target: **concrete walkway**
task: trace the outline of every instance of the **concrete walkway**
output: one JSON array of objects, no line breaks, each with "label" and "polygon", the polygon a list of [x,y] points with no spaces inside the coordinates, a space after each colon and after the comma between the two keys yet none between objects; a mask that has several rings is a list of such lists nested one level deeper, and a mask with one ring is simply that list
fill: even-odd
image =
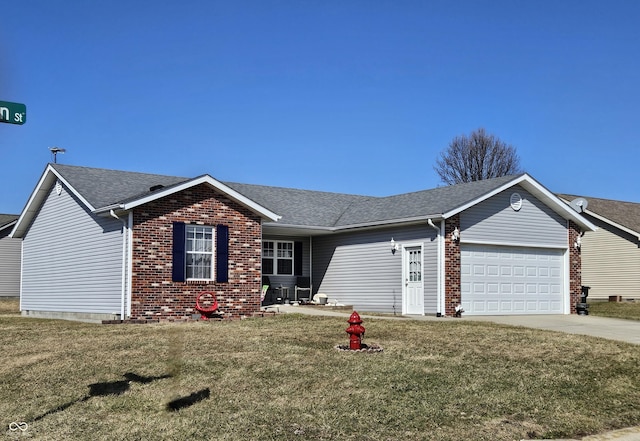
[{"label": "concrete walkway", "polygon": [[[409,319],[432,321],[451,320],[484,321],[508,325],[525,327],[597,337],[636,344],[640,344],[640,321],[616,319],[588,315],[584,316],[574,315],[534,315],[512,316],[467,316],[460,319],[450,318],[439,318],[432,316],[369,316],[362,314],[362,318],[388,319],[404,320]],[[319,307],[309,307],[289,305],[272,305],[266,309],[283,313],[298,313],[312,315],[320,315],[349,318],[350,312],[336,311]],[[640,441],[640,427],[632,427],[605,433],[588,436],[581,439],[581,441]],[[547,440],[551,441],[579,441],[577,440]]]}]

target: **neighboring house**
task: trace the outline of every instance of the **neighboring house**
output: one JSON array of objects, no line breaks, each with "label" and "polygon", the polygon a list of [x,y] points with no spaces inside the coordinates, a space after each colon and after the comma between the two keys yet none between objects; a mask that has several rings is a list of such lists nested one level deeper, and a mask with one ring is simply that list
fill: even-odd
[{"label": "neighboring house", "polygon": [[331,301],[352,305],[359,310],[416,314],[451,315],[460,303],[468,314],[568,314],[574,312],[581,293],[580,252],[573,245],[580,233],[597,228],[527,174],[512,176],[388,197],[372,197],[234,183],[222,183],[206,175],[194,179],[49,164],[11,234],[23,240],[21,309],[24,315],[95,318],[191,319],[197,294],[207,290],[216,294],[223,315],[241,317],[260,310],[261,276],[268,276],[272,286],[288,288],[290,298],[298,276],[311,277],[313,293],[325,293]]},{"label": "neighboring house", "polygon": [[582,212],[583,216],[600,228],[596,232],[589,231],[581,238],[582,262],[582,274],[583,284],[590,287],[588,300],[607,299],[611,296],[620,297],[624,299],[640,299],[640,203],[567,195],[558,195],[569,204],[571,201],[583,199],[588,203]]},{"label": "neighboring house", "polygon": [[20,292],[20,272],[21,244],[20,240],[9,237],[13,227],[16,223],[19,215],[0,214],[0,297],[18,297]]}]

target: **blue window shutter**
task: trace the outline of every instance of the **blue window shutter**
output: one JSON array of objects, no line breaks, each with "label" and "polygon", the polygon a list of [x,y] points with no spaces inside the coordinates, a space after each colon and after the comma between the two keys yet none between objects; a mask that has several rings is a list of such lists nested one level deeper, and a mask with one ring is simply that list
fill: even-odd
[{"label": "blue window shutter", "polygon": [[185,259],[186,231],[185,223],[181,222],[173,222],[173,250],[172,273],[172,280],[175,282],[185,282]]},{"label": "blue window shutter", "polygon": [[303,272],[303,246],[302,242],[294,242],[294,275],[301,276]]},{"label": "blue window shutter", "polygon": [[229,228],[225,225],[216,225],[216,282],[228,282],[228,268],[229,246]]}]

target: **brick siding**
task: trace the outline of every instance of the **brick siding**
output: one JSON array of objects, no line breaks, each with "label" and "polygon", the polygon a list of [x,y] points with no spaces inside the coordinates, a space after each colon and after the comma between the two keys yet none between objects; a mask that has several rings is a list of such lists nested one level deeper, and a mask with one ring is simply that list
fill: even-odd
[{"label": "brick siding", "polygon": [[568,225],[569,262],[569,279],[570,301],[570,310],[572,314],[576,314],[576,304],[580,301],[581,293],[581,250],[576,248],[574,245],[580,233],[578,225],[569,220]]},{"label": "brick siding", "polygon": [[455,307],[461,303],[461,263],[460,242],[452,241],[451,234],[455,228],[460,226],[460,218],[458,214],[445,220],[445,309],[444,314],[447,316],[453,316],[455,313]]},{"label": "brick siding", "polygon": [[[256,214],[205,184],[197,186],[148,203],[133,210],[132,284],[131,319],[171,321],[191,320],[193,314],[197,314],[195,307],[197,295],[208,290],[214,293],[219,304],[221,316],[227,318],[249,317],[260,310],[261,266],[261,219]],[[229,226],[229,245],[228,282],[224,283],[202,281],[194,282],[172,282],[172,238],[174,221],[214,227],[220,223]]]}]

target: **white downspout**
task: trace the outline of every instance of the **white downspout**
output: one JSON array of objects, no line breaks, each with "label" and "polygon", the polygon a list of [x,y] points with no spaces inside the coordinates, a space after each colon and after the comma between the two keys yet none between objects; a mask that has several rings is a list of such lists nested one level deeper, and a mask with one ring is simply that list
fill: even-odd
[{"label": "white downspout", "polygon": [[441,306],[440,306],[443,318],[446,314],[445,299],[445,276],[446,272],[445,257],[445,238],[445,221],[443,218],[440,225],[441,236],[440,245],[441,253],[440,270],[441,278],[440,282],[441,298]]},{"label": "white downspout", "polygon": [[126,290],[125,281],[126,283],[126,260],[127,252],[126,254],[127,230],[127,224],[124,220],[117,216],[114,210],[110,210],[110,214],[113,218],[117,219],[123,223],[122,232],[122,265],[121,288],[121,310],[120,314],[121,320],[125,320],[125,312]]},{"label": "white downspout", "polygon": [[132,244],[133,242],[133,213],[134,212],[130,211],[128,217],[128,231],[127,246],[128,250],[127,271],[127,289],[126,293],[127,301],[127,308],[125,312],[128,319],[131,315],[132,289],[132,270],[133,248]]},{"label": "white downspout", "polygon": [[441,263],[443,259],[442,260],[441,239],[441,228],[435,225],[431,219],[428,219],[428,224],[437,231],[437,307],[436,311],[438,316],[442,316],[442,308],[441,310],[443,292],[441,283],[442,277],[441,271],[442,267]]},{"label": "white downspout", "polygon": [[310,249],[309,254],[309,266],[310,264],[309,269],[310,285],[311,289],[310,294],[310,300],[313,300],[313,238],[311,235],[309,238],[309,245]]}]

